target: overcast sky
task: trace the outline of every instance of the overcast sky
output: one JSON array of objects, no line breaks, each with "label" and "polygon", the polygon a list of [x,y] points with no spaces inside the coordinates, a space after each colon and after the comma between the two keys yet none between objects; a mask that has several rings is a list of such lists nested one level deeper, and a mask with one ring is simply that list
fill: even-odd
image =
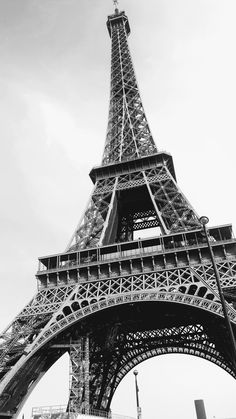
[{"label": "overcast sky", "polygon": [[[100,164],[104,145],[108,111],[110,72],[110,41],[105,24],[107,15],[113,11],[112,0],[0,0],[0,130],[1,146],[0,161],[1,203],[0,207],[1,249],[0,279],[1,283],[0,329],[4,328],[25,305],[36,291],[37,256],[64,251],[85,206],[92,188],[88,174],[92,166]],[[235,53],[236,31],[236,0],[122,0],[119,5],[128,15],[131,27],[130,46],[146,114],[158,148],[172,153],[179,185],[199,214],[209,216],[211,225],[232,223],[236,226],[235,180],[236,96],[236,62]],[[192,357],[168,355],[149,360],[138,367],[139,375],[140,399],[144,419],[195,419],[194,400],[204,398],[209,419],[236,416],[236,382],[224,371],[209,362]],[[24,409],[26,419],[33,405],[66,404],[68,393],[68,359],[63,359],[41,382],[30,397]],[[112,406],[114,412],[135,416],[134,378],[131,371],[118,388]]]}]

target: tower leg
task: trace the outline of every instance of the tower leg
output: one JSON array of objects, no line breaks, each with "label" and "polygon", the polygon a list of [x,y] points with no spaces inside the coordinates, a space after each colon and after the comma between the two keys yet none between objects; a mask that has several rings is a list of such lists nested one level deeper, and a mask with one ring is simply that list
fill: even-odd
[{"label": "tower leg", "polygon": [[89,338],[87,335],[86,337],[82,337],[75,342],[71,342],[70,347],[70,358],[71,362],[70,371],[70,393],[68,407],[69,412],[78,413],[82,413],[89,414],[90,407],[89,398]]},{"label": "tower leg", "polygon": [[88,334],[85,339],[84,346],[84,359],[83,363],[84,365],[84,412],[85,414],[89,414],[90,406],[89,393],[90,395],[89,383],[90,379],[89,368],[90,363],[89,360],[89,339]]}]

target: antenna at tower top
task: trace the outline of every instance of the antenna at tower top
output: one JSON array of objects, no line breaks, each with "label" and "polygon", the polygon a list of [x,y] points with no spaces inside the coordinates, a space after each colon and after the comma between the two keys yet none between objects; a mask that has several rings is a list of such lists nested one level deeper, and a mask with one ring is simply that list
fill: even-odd
[{"label": "antenna at tower top", "polygon": [[119,12],[118,7],[118,3],[119,5],[118,0],[113,0],[113,1],[115,8],[115,12],[118,13]]}]

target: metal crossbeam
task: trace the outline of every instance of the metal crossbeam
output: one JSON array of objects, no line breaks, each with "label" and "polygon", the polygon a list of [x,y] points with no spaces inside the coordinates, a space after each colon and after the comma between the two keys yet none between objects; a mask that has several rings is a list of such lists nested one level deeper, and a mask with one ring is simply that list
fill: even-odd
[{"label": "metal crossbeam", "polygon": [[[111,87],[107,134],[101,166],[92,169],[90,173],[94,186],[89,202],[64,253],[40,258],[39,269],[37,273],[38,292],[0,336],[0,411],[16,415],[23,402],[42,376],[64,353],[69,351],[71,361],[70,374],[70,394],[67,410],[75,415],[79,413],[91,414],[106,411],[107,417],[115,390],[125,375],[141,361],[162,354],[177,353],[196,355],[215,363],[236,378],[235,364],[229,348],[223,313],[216,285],[214,266],[218,270],[227,304],[228,315],[232,326],[232,331],[236,336],[236,242],[230,225],[217,227],[209,229],[212,250],[216,265],[212,261],[197,213],[177,185],[172,157],[167,152],[158,152],[150,130],[141,100],[127,39],[130,32],[128,19],[124,12],[118,12],[118,0],[113,0],[116,12],[108,17],[107,25],[112,44],[111,63]],[[158,236],[133,240],[135,231],[157,227]]]},{"label": "metal crossbeam", "polygon": [[123,15],[120,15],[118,20],[113,19],[111,25],[112,56],[111,59],[111,83],[110,102],[108,126],[105,148],[103,158],[103,165],[121,161],[125,161],[156,153],[157,149],[152,136],[146,117],[138,88],[127,40],[127,32]]},{"label": "metal crossbeam", "polygon": [[88,206],[81,221],[76,230],[67,248],[68,251],[92,247],[98,245],[107,244],[107,239],[111,242],[132,240],[134,231],[138,229],[131,219],[137,211],[139,213],[148,211],[155,215],[156,222],[151,226],[150,223],[144,224],[139,228],[149,228],[158,225],[163,233],[192,230],[200,227],[200,222],[196,213],[183,194],[180,190],[167,167],[164,165],[156,169],[150,169],[125,175],[118,176],[114,178],[104,179],[97,181]]},{"label": "metal crossbeam", "polygon": [[69,351],[70,357],[70,393],[68,407],[68,411],[74,413],[78,413],[89,414],[90,407],[89,398],[89,379],[90,381],[89,372],[89,338],[87,335],[86,337],[82,337],[76,341],[70,343],[70,347]]}]

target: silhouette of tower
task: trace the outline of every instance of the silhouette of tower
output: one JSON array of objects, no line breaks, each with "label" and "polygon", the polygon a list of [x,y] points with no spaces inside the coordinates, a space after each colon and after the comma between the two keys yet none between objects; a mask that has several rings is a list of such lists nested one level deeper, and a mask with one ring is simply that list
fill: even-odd
[{"label": "silhouette of tower", "polygon": [[[108,17],[107,26],[112,45],[111,60],[111,86],[108,125],[104,152],[101,165],[92,169],[90,174],[94,187],[90,200],[65,252],[39,258],[39,268],[37,274],[38,292],[0,336],[0,411],[16,414],[34,387],[43,375],[65,352],[69,352],[71,360],[69,410],[73,412],[89,412],[91,408],[108,411],[116,388],[128,371],[145,359],[158,355],[172,353],[192,354],[213,362],[235,377],[236,373],[227,330],[216,286],[214,273],[208,248],[198,216],[178,186],[172,158],[169,153],[157,151],[143,107],[127,41],[130,30],[127,16],[116,7],[114,14]],[[236,320],[235,302],[236,244],[230,224],[209,229],[211,243],[228,306],[228,313],[235,334]],[[156,228],[153,237],[135,239],[134,232]]]}]

